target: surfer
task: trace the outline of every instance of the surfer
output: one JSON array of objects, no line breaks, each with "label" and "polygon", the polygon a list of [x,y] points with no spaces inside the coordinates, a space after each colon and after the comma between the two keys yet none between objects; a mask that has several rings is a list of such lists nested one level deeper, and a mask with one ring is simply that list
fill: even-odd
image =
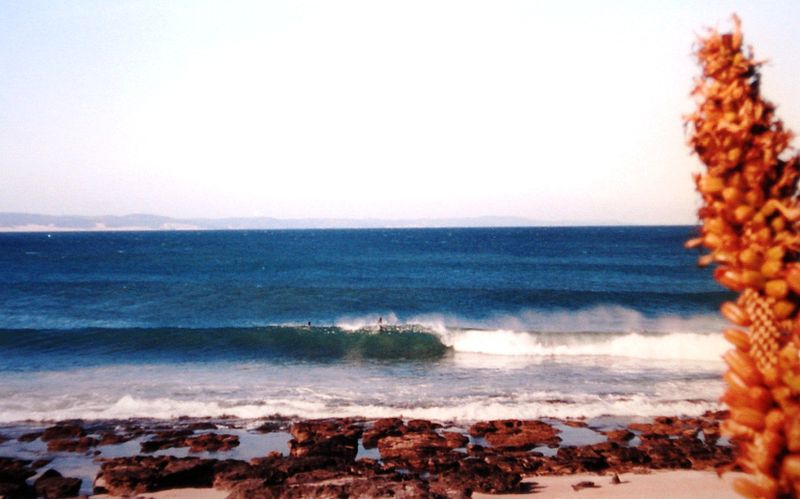
[{"label": "surfer", "polygon": [[380,316],[378,321],[379,331],[381,331],[383,330],[382,321],[383,323],[382,316]]},{"label": "surfer", "polygon": [[309,328],[311,328],[312,324],[311,321],[308,321],[307,326]]}]

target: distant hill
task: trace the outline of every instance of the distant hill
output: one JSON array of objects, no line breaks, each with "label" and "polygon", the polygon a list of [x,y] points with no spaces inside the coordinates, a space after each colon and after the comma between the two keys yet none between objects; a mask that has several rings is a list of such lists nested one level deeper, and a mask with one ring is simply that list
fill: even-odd
[{"label": "distant hill", "polygon": [[492,216],[455,218],[391,219],[366,218],[362,219],[329,219],[321,218],[283,219],[268,217],[206,218],[177,218],[148,214],[134,214],[119,216],[86,216],[50,215],[23,213],[0,213],[0,232],[23,231],[114,231],[137,230],[231,230],[254,229],[373,228],[504,227],[548,226],[563,225],[617,225],[613,221],[584,223],[576,222],[555,223],[538,221],[520,217],[510,217]]}]

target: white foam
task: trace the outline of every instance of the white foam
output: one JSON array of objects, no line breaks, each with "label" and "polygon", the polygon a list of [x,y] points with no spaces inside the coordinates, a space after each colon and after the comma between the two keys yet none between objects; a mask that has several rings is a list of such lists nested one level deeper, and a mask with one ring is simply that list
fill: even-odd
[{"label": "white foam", "polygon": [[188,415],[195,417],[217,417],[229,415],[244,419],[261,418],[276,414],[305,418],[350,417],[360,416],[370,418],[392,417],[396,416],[437,420],[471,421],[492,419],[556,417],[560,418],[595,417],[606,415],[630,416],[683,415],[692,416],[720,408],[718,403],[677,400],[656,400],[647,395],[620,397],[587,395],[561,402],[546,401],[559,394],[536,393],[517,399],[495,400],[483,397],[473,397],[465,401],[451,401],[447,404],[412,407],[400,407],[387,404],[345,404],[332,406],[322,400],[277,399],[256,404],[246,403],[183,401],[166,398],[146,399],[125,395],[109,407],[76,406],[68,409],[35,411],[27,410],[19,415],[12,411],[0,411],[0,422],[13,422],[25,419],[38,420],[134,418],[141,417],[170,419]]},{"label": "white foam", "polygon": [[346,331],[355,331],[373,328],[379,324],[379,319],[382,319],[382,324],[387,325],[401,325],[406,323],[399,320],[396,314],[390,312],[385,314],[370,314],[362,316],[347,316],[339,318],[335,322],[336,326]]},{"label": "white foam", "polygon": [[659,333],[705,333],[720,332],[726,325],[720,314],[714,310],[704,314],[695,314],[687,316],[668,314],[648,316],[638,311],[624,307],[609,305],[572,310],[563,309],[547,310],[524,310],[516,314],[493,314],[484,318],[467,318],[444,314],[425,314],[413,316],[399,322],[410,324],[419,324],[434,331],[458,328],[498,330],[559,332],[579,332],[584,331],[618,333],[650,332]]},{"label": "white foam", "polygon": [[659,335],[647,335],[635,333],[620,335],[593,335],[589,333],[578,335],[563,334],[563,338],[503,330],[488,331],[484,330],[474,330],[454,331],[450,330],[442,336],[443,342],[458,352],[513,356],[613,356],[646,359],[687,360],[712,360],[717,361],[729,346],[720,334],[679,333]]},{"label": "white foam", "polygon": [[[526,311],[516,315],[497,315],[481,320],[472,320],[439,314],[418,315],[403,319],[392,313],[383,315],[385,324],[414,326],[437,334],[445,344],[457,352],[509,356],[611,356],[647,359],[696,360],[718,360],[728,347],[720,333],[725,325],[719,314],[703,314],[685,317],[672,315],[648,317],[637,311],[617,306],[602,306],[574,311]],[[377,325],[378,313],[364,316],[341,318],[336,325],[351,332]]]}]

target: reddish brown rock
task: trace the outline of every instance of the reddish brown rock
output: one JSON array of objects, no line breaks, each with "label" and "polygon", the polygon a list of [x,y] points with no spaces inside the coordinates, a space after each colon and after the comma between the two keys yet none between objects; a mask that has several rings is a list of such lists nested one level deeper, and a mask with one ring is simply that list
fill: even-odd
[{"label": "reddish brown rock", "polygon": [[634,433],[626,429],[619,429],[615,430],[611,430],[604,433],[609,441],[618,442],[626,442],[631,440],[635,437]]},{"label": "reddish brown rock", "polygon": [[106,432],[101,432],[100,436],[99,445],[115,445],[127,442],[139,436],[135,434],[119,434],[112,432]]},{"label": "reddish brown rock", "polygon": [[48,451],[55,452],[85,452],[94,447],[100,442],[96,439],[91,437],[84,436],[79,438],[71,438],[53,439],[48,441],[47,446]]},{"label": "reddish brown rock", "polygon": [[431,432],[441,427],[441,425],[427,420],[416,419],[414,420],[409,420],[405,425],[408,431],[413,432]]},{"label": "reddish brown rock", "polygon": [[157,432],[152,438],[140,444],[141,453],[149,453],[170,448],[187,447],[186,438],[194,433],[190,430],[186,429],[181,429],[177,430],[165,430]]},{"label": "reddish brown rock", "polygon": [[431,477],[430,487],[432,492],[437,493],[444,497],[471,497],[473,492],[496,494],[510,493],[518,490],[521,480],[521,474],[514,472],[506,471],[496,464],[491,463],[475,458],[464,458],[458,462],[457,468],[446,471],[436,476]]},{"label": "reddish brown rock", "polygon": [[453,449],[461,448],[466,446],[469,442],[469,438],[464,435],[460,433],[449,431],[445,431],[440,434],[446,441],[448,448]]},{"label": "reddish brown rock", "polygon": [[191,452],[220,452],[229,451],[239,445],[239,439],[237,435],[224,434],[206,433],[194,437],[190,437],[185,440],[185,444],[189,446]]},{"label": "reddish brown rock", "polygon": [[168,461],[161,471],[158,481],[158,485],[159,489],[163,489],[193,487],[200,488],[210,487],[213,485],[214,477],[213,471],[216,461],[207,459],[187,458],[178,459],[177,458]]},{"label": "reddish brown rock", "polygon": [[451,451],[452,447],[448,440],[434,432],[426,433],[409,432],[401,436],[383,438],[377,443],[383,461],[389,465],[419,471],[426,471],[435,472],[454,467],[459,458],[463,457],[463,454]]},{"label": "reddish brown rock", "polygon": [[283,431],[287,431],[288,427],[287,423],[284,422],[268,421],[262,424],[253,430],[259,433],[269,433]]},{"label": "reddish brown rock", "polygon": [[595,472],[602,471],[608,468],[609,464],[606,457],[607,449],[599,448],[595,446],[584,446],[580,447],[568,446],[559,448],[556,455],[556,461],[563,465],[567,466],[571,473],[582,472]]},{"label": "reddish brown rock", "polygon": [[57,471],[53,469],[49,469],[42,474],[34,483],[34,487],[39,496],[45,499],[55,499],[71,497],[75,497],[80,493],[81,480],[77,478],[72,478],[64,477]]},{"label": "reddish brown rock", "polygon": [[194,431],[209,430],[215,430],[219,428],[216,424],[209,422],[195,422],[190,424],[185,428],[188,430]]},{"label": "reddish brown rock", "polygon": [[76,424],[62,423],[45,429],[40,437],[44,441],[68,439],[74,439],[85,436],[86,433],[82,427]]},{"label": "reddish brown rock", "polygon": [[710,415],[710,417],[702,416],[698,418],[690,417],[679,418],[673,417],[655,417],[652,423],[631,423],[628,428],[639,433],[647,435],[657,435],[677,437],[683,436],[690,437],[695,437],[701,431],[719,429],[719,420],[716,419],[716,413],[705,413]]},{"label": "reddish brown rock", "polygon": [[35,440],[41,437],[43,433],[42,431],[35,431],[33,432],[26,433],[16,438],[20,442],[30,442]]},{"label": "reddish brown rock", "polygon": [[272,486],[283,482],[288,475],[283,471],[274,466],[275,461],[263,462],[259,464],[253,464],[237,460],[226,460],[217,462],[214,466],[214,487],[220,489],[229,490],[234,488],[240,483],[247,480],[258,480],[261,487]]},{"label": "reddish brown rock", "polygon": [[4,457],[0,457],[0,497],[17,498],[23,499],[36,497],[36,493],[35,489],[26,483],[26,479],[36,474],[36,471],[29,467],[31,461]]},{"label": "reddish brown rock", "polygon": [[422,498],[431,497],[427,482],[413,478],[396,476],[362,476],[350,474],[338,475],[319,472],[299,477],[279,486],[264,485],[259,479],[246,480],[237,484],[228,495],[228,499],[256,499],[295,498],[302,499],[310,497],[335,498],[357,497],[361,498],[382,497],[392,497],[400,499]]},{"label": "reddish brown rock", "polygon": [[562,440],[558,436],[559,431],[548,424],[537,420],[497,420],[493,421],[475,423],[470,429],[470,434],[474,437],[482,437],[494,447],[506,449],[528,450],[540,446],[556,446]]},{"label": "reddish brown rock", "polygon": [[216,461],[212,460],[193,458],[178,458],[171,456],[135,456],[130,457],[107,460],[102,464],[95,483],[95,493],[108,493],[112,495],[124,496],[173,488],[199,487],[197,488],[211,487],[214,480],[214,468]]},{"label": "reddish brown rock", "polygon": [[340,419],[336,420],[313,420],[294,423],[289,431],[294,438],[290,442],[290,454],[295,457],[311,455],[319,455],[350,462],[354,461],[358,450],[358,440],[363,431],[361,426],[347,419]]},{"label": "reddish brown rock", "polygon": [[362,441],[362,445],[367,449],[377,447],[378,441],[382,438],[389,436],[401,436],[407,429],[404,424],[402,419],[398,418],[383,418],[375,421],[372,426],[364,431]]},{"label": "reddish brown rock", "polygon": [[51,459],[38,459],[33,461],[30,465],[31,468],[36,469],[40,468],[48,464],[53,460]]}]

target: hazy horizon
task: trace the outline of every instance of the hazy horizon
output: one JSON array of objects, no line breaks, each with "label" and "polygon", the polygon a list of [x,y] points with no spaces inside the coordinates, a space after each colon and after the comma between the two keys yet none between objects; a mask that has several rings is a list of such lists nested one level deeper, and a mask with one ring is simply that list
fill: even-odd
[{"label": "hazy horizon", "polygon": [[0,2],[0,108],[0,212],[102,215],[156,213],[175,218],[272,217],[282,219],[443,219],[491,216],[528,218],[550,224],[566,220],[615,220],[623,224],[694,225],[699,202],[690,175],[701,168],[686,146],[681,117],[695,107],[689,95],[698,71],[691,52],[697,35],[707,26],[728,27],[733,11],[742,18],[746,43],[753,45],[757,58],[771,61],[763,69],[762,89],[788,128],[800,132],[800,40],[795,34],[800,4],[786,0],[755,3],[728,1],[649,3],[618,0],[605,3],[413,1],[398,4],[372,1],[233,2],[148,1]]},{"label": "hazy horizon", "polygon": [[624,226],[644,224],[627,224],[614,220],[572,220],[546,221],[520,217],[491,216],[435,218],[309,218],[243,217],[176,218],[152,213],[136,213],[121,215],[52,215],[37,213],[0,212],[0,232],[35,232],[55,230],[80,231],[125,230],[204,230],[315,229],[391,229],[414,228],[495,228]]}]

